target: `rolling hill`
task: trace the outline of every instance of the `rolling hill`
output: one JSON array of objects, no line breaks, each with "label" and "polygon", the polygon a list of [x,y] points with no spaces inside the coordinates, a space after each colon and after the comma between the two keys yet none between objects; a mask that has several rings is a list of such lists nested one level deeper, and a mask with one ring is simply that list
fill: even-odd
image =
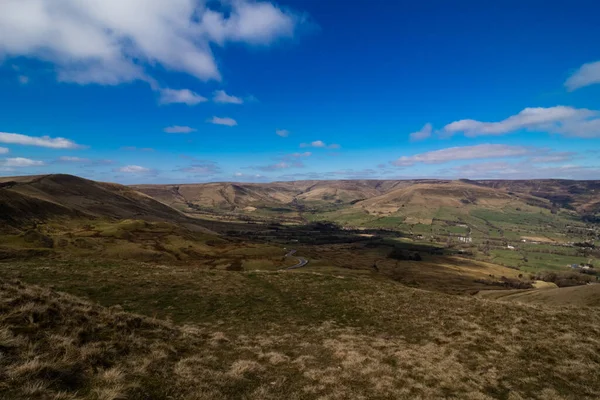
[{"label": "rolling hill", "polygon": [[131,218],[152,221],[181,221],[186,217],[172,208],[152,198],[126,186],[110,183],[97,182],[69,175],[56,175],[0,178],[0,205],[5,212],[0,213],[0,217],[13,224],[19,224],[20,222],[64,216],[76,216],[82,218],[103,218],[124,219]]},{"label": "rolling hill", "polygon": [[241,210],[246,207],[261,208],[304,204],[323,203],[340,205],[351,205],[356,203],[366,208],[389,212],[396,210],[404,204],[412,202],[422,204],[423,200],[433,200],[432,206],[459,206],[470,203],[486,206],[519,202],[533,206],[545,208],[560,207],[573,209],[582,214],[598,212],[600,187],[600,181],[529,180],[517,181],[461,180],[457,181],[439,180],[332,180],[330,181],[312,181],[278,182],[260,184],[254,183],[219,183],[172,185],[134,185],[133,188],[169,205],[185,210],[192,206],[229,210]]},{"label": "rolling hill", "polygon": [[69,175],[44,175],[38,176],[0,178],[0,259],[13,259],[44,256],[56,256],[77,258],[86,257],[120,259],[179,261],[203,258],[214,253],[215,249],[206,243],[214,243],[227,247],[228,240],[206,228],[206,221],[191,218],[167,205],[129,187],[111,183],[97,182]]}]

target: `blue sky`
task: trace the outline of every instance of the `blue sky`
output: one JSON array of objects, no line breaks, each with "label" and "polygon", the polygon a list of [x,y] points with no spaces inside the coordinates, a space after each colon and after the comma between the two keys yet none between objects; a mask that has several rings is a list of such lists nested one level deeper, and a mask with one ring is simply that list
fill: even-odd
[{"label": "blue sky", "polygon": [[6,0],[0,4],[0,174],[4,176],[49,173],[70,173],[93,179],[131,183],[157,183],[223,181],[263,181],[305,179],[395,179],[421,177],[460,178],[553,178],[600,179],[600,23],[600,3],[592,1],[553,2],[541,1],[448,1],[327,1],[309,0],[266,2],[238,0],[205,3],[197,0],[64,0]]}]

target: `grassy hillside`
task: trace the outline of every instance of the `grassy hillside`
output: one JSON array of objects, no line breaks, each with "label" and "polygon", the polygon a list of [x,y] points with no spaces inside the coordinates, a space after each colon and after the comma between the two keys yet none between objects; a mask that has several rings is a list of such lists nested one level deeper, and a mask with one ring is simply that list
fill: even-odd
[{"label": "grassy hillside", "polygon": [[179,263],[209,264],[223,268],[246,260],[262,262],[266,265],[286,266],[286,261],[282,260],[283,250],[279,247],[275,249],[271,246],[233,241],[207,228],[211,222],[191,218],[168,206],[128,187],[116,184],[96,182],[68,175],[45,175],[41,176],[0,178],[0,259],[24,259],[42,257],[58,259],[134,260]]},{"label": "grassy hillside", "polygon": [[[3,213],[1,218],[7,218],[14,223],[42,220],[53,216],[74,215],[91,218],[100,217],[123,219],[128,218],[144,219],[154,221],[171,221],[183,219],[183,215],[148,196],[122,185],[92,181],[69,175],[44,175],[40,176],[0,178],[0,191],[4,199],[2,203],[20,212],[7,216]],[[24,207],[18,202],[30,201],[40,206],[36,208],[30,207]]]},{"label": "grassy hillside", "polygon": [[478,292],[478,296],[487,299],[517,302],[531,304],[537,304],[555,306],[571,305],[578,306],[600,307],[600,284],[592,284],[592,285],[558,288],[553,288],[534,290],[507,290],[501,291],[491,290]]},{"label": "grassy hillside", "polygon": [[[123,279],[120,284],[124,298],[104,296],[101,274],[96,289],[84,294],[107,305],[120,300],[126,309],[148,315],[133,315],[117,307],[105,308],[74,297],[26,284],[2,282],[0,286],[0,397],[14,399],[148,399],[256,399],[371,398],[392,399],[441,398],[494,399],[591,399],[600,397],[600,383],[593,372],[600,365],[599,314],[586,307],[550,309],[437,294],[367,277],[331,274],[295,273],[194,272],[185,270],[163,271],[173,277],[176,283],[152,279],[149,269],[145,285]],[[148,316],[172,317],[177,324]],[[109,269],[106,274],[120,273]]]}]

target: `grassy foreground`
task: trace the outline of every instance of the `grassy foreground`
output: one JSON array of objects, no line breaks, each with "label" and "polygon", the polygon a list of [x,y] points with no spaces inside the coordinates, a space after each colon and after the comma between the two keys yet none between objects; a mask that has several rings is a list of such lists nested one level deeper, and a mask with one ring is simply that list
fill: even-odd
[{"label": "grassy foreground", "polygon": [[[105,306],[120,302],[128,311],[119,306],[106,307],[66,294],[10,279],[10,265],[5,264],[0,280],[0,398],[7,399],[352,399],[421,399],[444,398],[479,399],[591,399],[600,397],[600,382],[595,374],[600,364],[600,315],[596,308],[576,307],[548,308],[441,294],[408,287],[368,275],[337,272],[239,272],[150,267],[136,281],[136,268],[87,268],[88,280],[61,281],[58,277],[28,274],[22,280],[54,284],[59,289],[85,296]],[[102,284],[107,275],[122,274],[120,286]]]}]

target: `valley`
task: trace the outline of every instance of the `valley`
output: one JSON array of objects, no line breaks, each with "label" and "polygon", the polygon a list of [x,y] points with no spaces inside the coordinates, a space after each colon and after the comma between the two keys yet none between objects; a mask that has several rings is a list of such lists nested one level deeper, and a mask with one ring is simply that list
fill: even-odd
[{"label": "valley", "polygon": [[[60,398],[147,399],[409,398],[538,399],[597,398],[600,388],[590,369],[597,365],[600,351],[598,269],[600,227],[595,204],[597,181],[498,182],[494,181],[303,181],[266,184],[121,185],[91,181],[68,175],[0,178],[0,309],[1,393],[11,399]],[[542,194],[560,189],[566,194],[558,201]]]}]

